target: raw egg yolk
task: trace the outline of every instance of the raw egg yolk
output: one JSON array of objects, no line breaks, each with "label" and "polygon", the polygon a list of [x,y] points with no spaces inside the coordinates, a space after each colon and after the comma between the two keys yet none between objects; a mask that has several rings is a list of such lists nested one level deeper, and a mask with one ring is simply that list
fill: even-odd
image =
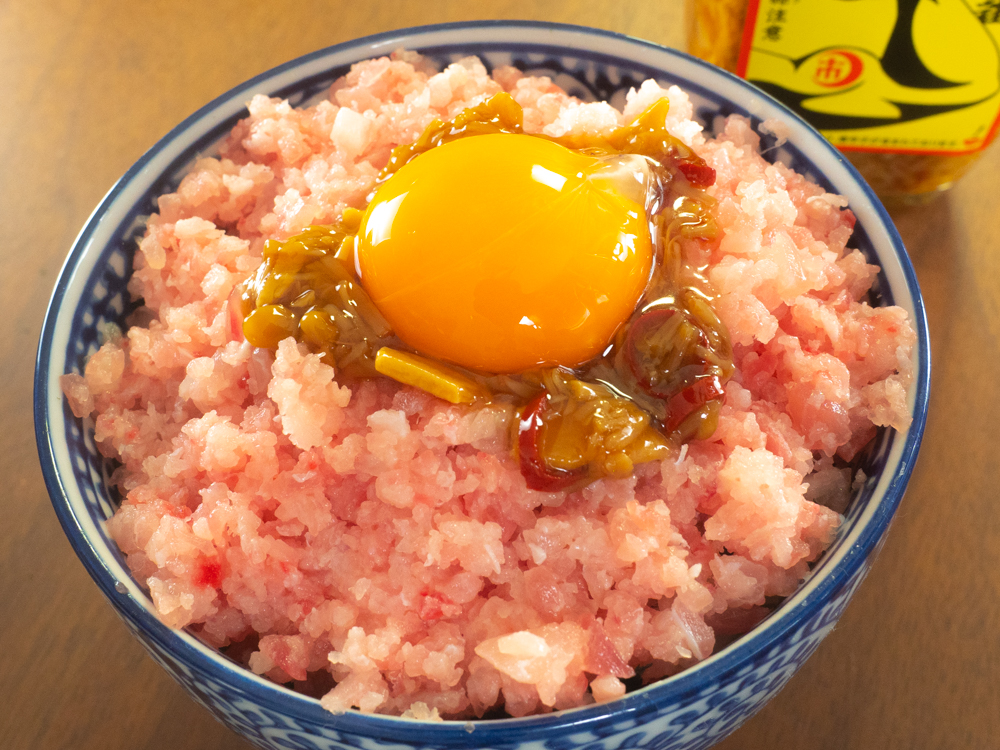
[{"label": "raw egg yolk", "polygon": [[602,161],[540,137],[517,134],[488,134],[459,139],[427,151],[406,164],[377,190],[362,220],[357,249],[357,262],[362,284],[401,340],[418,352],[482,372],[513,373],[540,367],[579,365],[600,354],[633,311],[649,280],[653,251],[643,199],[600,178]]}]

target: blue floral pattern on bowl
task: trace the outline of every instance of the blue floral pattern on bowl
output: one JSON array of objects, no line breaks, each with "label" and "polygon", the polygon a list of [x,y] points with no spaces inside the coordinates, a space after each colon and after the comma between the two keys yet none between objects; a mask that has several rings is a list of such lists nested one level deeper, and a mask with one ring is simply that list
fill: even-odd
[{"label": "blue floral pattern on bowl", "polygon": [[[681,53],[611,33],[570,26],[525,22],[483,22],[418,28],[374,36],[322,50],[265,73],[215,100],[175,128],[126,173],[95,211],[77,239],[58,280],[42,332],[35,381],[36,434],[46,482],[61,523],[82,561],[133,633],[159,664],[220,720],[260,748],[326,750],[341,748],[387,749],[480,747],[510,750],[611,750],[635,747],[682,750],[706,748],[728,735],[777,693],[833,627],[875,557],[907,482],[923,431],[929,386],[929,341],[916,278],[889,217],[849,164],[810,127],[746,83]],[[626,92],[648,78],[683,87],[691,96],[698,119],[711,131],[729,114],[746,115],[755,125],[772,116],[788,122],[792,137],[780,146],[764,135],[767,153],[831,191],[846,195],[858,219],[852,243],[882,268],[872,295],[873,304],[897,304],[907,309],[919,334],[911,399],[914,421],[905,434],[883,429],[862,464],[868,480],[857,491],[838,539],[814,568],[807,582],[755,631],[684,673],[606,704],[522,719],[429,723],[349,712],[337,716],[324,711],[317,701],[288,691],[248,672],[185,632],[172,631],[157,620],[146,592],[130,577],[123,558],[104,528],[118,500],[107,482],[109,468],[94,444],[92,426],[74,418],[57,387],[60,374],[80,371],[111,325],[121,327],[134,305],[127,290],[134,250],[157,196],[174,189],[195,158],[210,151],[245,114],[242,104],[256,93],[285,97],[297,106],[319,97],[356,62],[401,48],[418,50],[442,66],[468,55],[478,55],[489,68],[511,64],[528,73],[548,75],[575,96],[622,106]]]}]

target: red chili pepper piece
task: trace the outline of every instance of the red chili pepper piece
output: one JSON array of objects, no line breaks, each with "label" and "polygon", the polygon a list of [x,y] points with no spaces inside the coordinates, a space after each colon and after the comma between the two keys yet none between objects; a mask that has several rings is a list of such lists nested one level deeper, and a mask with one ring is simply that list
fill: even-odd
[{"label": "red chili pepper piece", "polygon": [[712,376],[699,379],[692,385],[686,388],[682,392],[682,396],[690,403],[696,405],[701,405],[710,400],[721,398],[724,394],[723,386],[718,377],[712,374]]},{"label": "red chili pepper piece", "polygon": [[520,418],[518,430],[518,447],[521,472],[529,488],[538,491],[553,492],[563,490],[580,480],[586,473],[585,467],[570,471],[551,467],[544,460],[541,447],[541,430],[543,425],[545,406],[547,402],[547,393],[543,391],[526,406]]},{"label": "red chili pepper piece", "polygon": [[687,161],[680,161],[677,166],[678,170],[682,173],[693,186],[701,188],[706,188],[714,184],[716,177],[716,171],[705,163],[699,159],[699,162]]}]

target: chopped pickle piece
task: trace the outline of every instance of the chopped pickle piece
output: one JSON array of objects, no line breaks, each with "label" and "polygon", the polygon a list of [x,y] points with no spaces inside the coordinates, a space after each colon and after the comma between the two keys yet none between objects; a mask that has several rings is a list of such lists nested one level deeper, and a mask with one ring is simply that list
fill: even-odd
[{"label": "chopped pickle piece", "polygon": [[363,214],[361,210],[354,208],[346,208],[342,213],[339,224],[339,228],[345,233],[351,235],[356,234],[360,226],[362,220]]},{"label": "chopped pickle piece", "polygon": [[[721,384],[730,377],[734,369],[731,346],[724,327],[708,303],[695,293],[685,290],[673,304],[650,307],[631,322],[625,341],[625,358],[638,386],[651,396],[662,399],[669,399],[683,393],[695,404],[721,395]],[[717,382],[718,394],[708,394],[703,383],[697,391],[690,390],[703,381]],[[705,398],[692,398],[696,394],[704,394]]]},{"label": "chopped pickle piece", "polygon": [[678,234],[686,238],[713,237],[717,230],[715,220],[710,211],[711,205],[704,200],[698,200],[685,196],[676,200],[673,207],[673,220],[670,225],[671,235]]},{"label": "chopped pickle piece", "polygon": [[676,447],[655,428],[649,415],[632,402],[616,395],[606,386],[580,381],[563,370],[551,370],[545,380],[545,391],[530,402],[521,416],[517,442],[521,468],[530,488],[547,491],[565,489],[606,476],[627,476],[637,463],[666,458]]},{"label": "chopped pickle piece", "polygon": [[377,178],[376,185],[382,184],[406,164],[424,152],[460,138],[478,135],[503,133],[518,134],[523,132],[523,110],[509,93],[500,92],[481,104],[465,109],[449,122],[433,120],[415,142],[399,146],[394,149],[387,164]]},{"label": "chopped pickle piece", "polygon": [[435,396],[455,404],[472,403],[478,399],[488,398],[489,393],[474,380],[466,377],[460,373],[432,360],[413,354],[382,346],[376,354],[375,365],[377,372],[404,384],[419,388]]},{"label": "chopped pickle piece", "polygon": [[299,327],[303,340],[319,349],[326,349],[331,345],[336,342],[339,337],[339,331],[336,324],[328,312],[313,308],[304,314],[299,321]]},{"label": "chopped pickle piece", "polygon": [[707,439],[714,433],[718,423],[719,412],[721,408],[721,400],[717,398],[705,402],[685,415],[677,423],[671,432],[671,437],[679,443],[683,443],[697,439]]},{"label": "chopped pickle piece", "polygon": [[377,375],[374,365],[375,354],[382,343],[391,336],[392,330],[352,274],[354,233],[360,225],[361,213],[355,209],[347,209],[338,223],[332,226],[312,226],[286,241],[269,240],[265,242],[262,264],[244,286],[242,298],[244,337],[255,346],[274,349],[282,339],[292,336],[308,345],[326,361],[351,377],[373,377]]},{"label": "chopped pickle piece", "polygon": [[285,338],[294,335],[297,325],[294,314],[286,308],[279,305],[267,304],[251,311],[244,320],[244,330],[247,340],[254,346],[264,348],[277,348],[279,342]]}]

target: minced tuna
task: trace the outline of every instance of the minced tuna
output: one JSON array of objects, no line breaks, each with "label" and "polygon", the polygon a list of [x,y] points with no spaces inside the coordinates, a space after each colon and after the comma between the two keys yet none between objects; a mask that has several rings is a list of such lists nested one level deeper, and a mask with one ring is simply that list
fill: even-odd
[{"label": "minced tuna", "polygon": [[[732,117],[719,137],[706,140],[684,92],[648,81],[629,94],[623,113],[604,103],[581,103],[544,79],[503,67],[491,75],[472,57],[435,74],[419,56],[402,53],[357,64],[317,106],[295,110],[284,101],[257,96],[216,157],[200,159],[175,192],[161,198],[136,255],[130,291],[143,299],[151,321],[105,343],[80,374],[65,375],[62,386],[76,415],[93,418],[96,442],[118,465],[112,477],[125,500],[107,527],[166,624],[189,630],[261,675],[320,697],[323,707],[424,717],[516,716],[614,699],[632,685],[674,673],[711,655],[718,643],[753,626],[777,600],[792,593],[836,534],[852,480],[846,463],[884,426],[905,428],[913,331],[903,310],[864,302],[878,268],[847,246],[855,219],[844,201],[758,154],[758,137],[744,118]],[[717,294],[716,309],[734,341],[736,373],[725,387],[725,403],[713,438],[690,443],[672,460],[640,465],[628,479],[602,479],[572,493],[529,490],[510,451],[511,406],[459,407],[386,379],[340,384],[335,370],[290,338],[274,351],[255,349],[233,333],[228,300],[259,263],[264,238],[285,238],[312,224],[331,223],[347,207],[362,207],[394,145],[413,141],[434,118],[446,119],[504,89],[523,106],[528,133],[606,132],[635,116],[660,96],[670,98],[669,129],[716,169],[717,239],[683,241],[687,261],[703,267]]]}]

